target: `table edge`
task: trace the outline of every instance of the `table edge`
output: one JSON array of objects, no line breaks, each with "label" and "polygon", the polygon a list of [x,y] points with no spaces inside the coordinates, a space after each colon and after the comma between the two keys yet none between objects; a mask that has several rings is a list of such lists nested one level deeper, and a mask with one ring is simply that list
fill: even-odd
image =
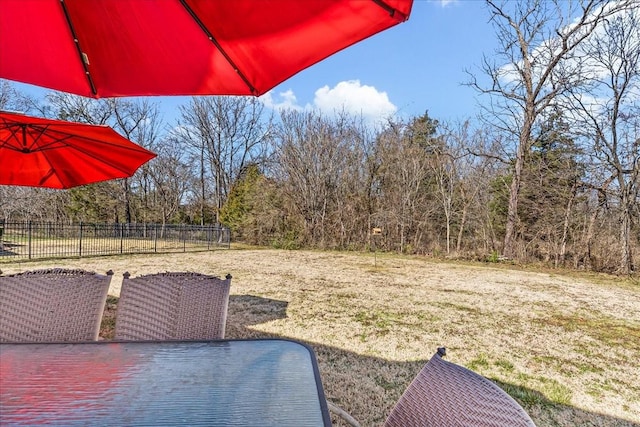
[{"label": "table edge", "polygon": [[332,427],[329,409],[323,387],[317,359],[312,346],[308,343],[288,338],[274,337],[268,337],[264,338],[212,339],[162,340],[104,340],[88,341],[66,342],[62,341],[48,342],[0,342],[0,348],[10,346],[23,346],[46,345],[52,344],[57,345],[93,345],[116,344],[134,344],[189,343],[211,343],[265,341],[281,341],[296,344],[305,348],[309,355],[313,370],[323,421],[324,427]]}]

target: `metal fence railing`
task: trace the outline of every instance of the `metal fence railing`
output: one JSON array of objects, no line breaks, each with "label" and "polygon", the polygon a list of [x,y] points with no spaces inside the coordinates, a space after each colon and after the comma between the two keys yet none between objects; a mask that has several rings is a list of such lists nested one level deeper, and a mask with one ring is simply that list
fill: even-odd
[{"label": "metal fence railing", "polygon": [[216,226],[141,224],[97,224],[91,223],[65,224],[46,222],[0,222],[0,261],[27,259],[58,258],[122,254],[181,252],[207,250],[230,247],[230,234],[227,228]]}]

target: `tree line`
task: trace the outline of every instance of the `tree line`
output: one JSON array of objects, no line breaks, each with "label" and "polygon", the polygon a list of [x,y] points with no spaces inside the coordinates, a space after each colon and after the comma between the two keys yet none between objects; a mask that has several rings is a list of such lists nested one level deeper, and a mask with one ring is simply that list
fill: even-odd
[{"label": "tree line", "polygon": [[231,228],[235,240],[287,248],[369,249],[487,260],[507,259],[625,274],[634,273],[640,240],[640,19],[637,0],[609,2],[595,0],[503,2],[488,0],[485,4],[502,49],[484,57],[479,69],[469,71],[468,85],[481,94],[478,117],[454,123],[425,114],[409,118],[391,117],[377,126],[342,110],[329,115],[311,110],[268,111],[258,99],[246,97],[195,97],[180,107],[175,122],[167,124],[161,116],[158,105],[146,99],[113,99],[93,100],[52,91],[43,99],[31,99],[5,80],[0,83],[0,109],[18,110],[67,120],[110,125],[122,135],[159,154],[132,177],[63,191],[0,186],[0,218],[96,222],[220,223]]}]

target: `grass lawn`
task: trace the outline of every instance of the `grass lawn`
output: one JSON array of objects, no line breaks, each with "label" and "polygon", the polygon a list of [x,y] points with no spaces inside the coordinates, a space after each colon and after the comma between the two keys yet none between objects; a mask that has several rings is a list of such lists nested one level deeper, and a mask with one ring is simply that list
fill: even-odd
[{"label": "grass lawn", "polygon": [[[194,271],[210,274],[233,274],[227,331],[227,338],[279,336],[303,341],[315,348],[327,397],[347,410],[365,426],[380,425],[410,381],[439,346],[447,347],[448,360],[465,366],[493,380],[519,401],[539,426],[640,426],[640,283],[599,275],[536,271],[492,264],[468,264],[441,262],[423,258],[374,254],[256,249],[233,249],[209,252],[156,255],[138,255],[0,264],[4,274],[45,267],[83,268],[103,273],[111,268],[115,273],[108,303],[111,312],[116,305],[123,272],[128,271],[132,276],[163,271]],[[102,334],[108,340],[114,323],[108,312]]]}]

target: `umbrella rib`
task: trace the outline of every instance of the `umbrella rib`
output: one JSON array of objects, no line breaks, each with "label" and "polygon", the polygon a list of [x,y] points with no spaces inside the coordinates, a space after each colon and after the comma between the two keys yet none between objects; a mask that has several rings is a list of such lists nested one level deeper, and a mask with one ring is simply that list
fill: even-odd
[{"label": "umbrella rib", "polygon": [[[36,137],[32,138],[32,143],[30,148],[29,146],[29,151],[42,151],[47,148],[47,146],[54,144],[57,142],[62,142],[62,139],[58,139],[53,141],[48,144],[44,144],[43,146],[38,146],[39,148],[36,150],[31,150],[31,147],[34,147],[38,145],[38,142],[45,133],[49,129],[49,125],[37,126],[30,126],[30,128],[38,132],[38,134]],[[23,125],[23,145],[25,148],[27,144],[26,137],[26,130],[29,125]]]},{"label": "umbrella rib", "polygon": [[73,37],[74,42],[76,46],[79,56],[80,61],[85,71],[85,73],[93,95],[97,95],[97,90],[95,86],[88,67],[89,61],[87,55],[82,51],[79,40],[76,33],[70,16],[66,5],[64,0],[59,0],[62,8],[69,28]]},{"label": "umbrella rib", "polygon": [[[127,173],[127,170],[117,165],[117,163],[111,161],[101,156],[95,155],[86,151],[79,149],[76,145],[67,144],[68,147],[80,152],[87,157],[98,161],[123,173]],[[122,150],[135,151],[139,151],[134,148],[130,147],[123,147],[103,141],[97,139],[85,137],[86,141],[92,141],[97,142],[101,144],[106,145],[117,147]],[[46,158],[46,150],[41,150]],[[64,138],[65,139],[71,138],[71,135]],[[58,142],[63,142],[63,139],[59,139]]]},{"label": "umbrella rib", "polygon": [[54,169],[52,168],[50,168],[48,172],[44,175],[43,176],[38,183],[39,187],[40,186],[44,185],[50,177],[56,175]]},{"label": "umbrella rib", "polygon": [[[110,142],[103,139],[87,136],[82,136],[83,139],[97,143],[101,145],[115,147],[121,150],[126,150],[134,152],[147,151],[145,148],[137,144],[133,143],[133,141],[128,141],[136,145],[130,146],[123,146],[117,143]],[[62,142],[66,139],[72,138],[75,135],[71,135],[71,134],[64,137],[57,140],[57,141]],[[78,149],[75,145],[67,143],[67,146],[72,147]],[[99,159],[99,156],[94,158]]]},{"label": "umbrella rib", "polygon": [[[96,160],[100,160],[109,166],[122,172],[127,172],[113,163],[99,156],[93,155],[85,151],[80,150],[79,148],[72,144],[65,143],[65,141],[73,137],[71,134],[65,134],[54,129],[52,133],[62,133],[62,136],[57,137],[50,142],[39,146],[37,150],[33,150],[29,147],[28,152],[38,151],[43,153],[46,158],[47,156],[45,152],[51,149],[55,149],[54,145],[58,143],[65,144],[69,147],[82,152],[85,155]],[[122,150],[135,151],[139,151],[134,147],[124,147],[96,138],[84,136],[83,138],[88,141],[91,141],[105,145],[117,147]],[[32,147],[42,137],[50,126],[46,125],[41,126],[32,126],[30,127],[38,132],[37,137],[33,138],[33,142]],[[21,125],[20,127],[23,132],[23,149],[15,150],[25,152],[24,148],[27,148],[26,135],[26,131],[27,125]],[[18,132],[11,132],[14,135]]]},{"label": "umbrella rib", "polygon": [[[2,147],[16,151],[26,153],[34,151],[30,148],[33,147],[42,134],[46,131],[46,126],[43,128],[30,126],[26,124],[17,124],[4,126],[0,129],[4,129],[8,131],[9,135],[2,143]],[[37,138],[33,138],[33,143],[29,145],[27,142],[27,128],[30,127],[40,132]],[[9,140],[14,140],[16,145],[9,144]]]},{"label": "umbrella rib", "polygon": [[[92,154],[86,151],[81,150],[74,145],[67,144],[68,147],[80,152],[87,157],[96,160],[98,160],[102,163],[110,167],[123,173],[128,174],[128,171],[124,168],[120,167],[115,163],[103,157]],[[48,150],[41,150],[42,154],[47,160],[48,164],[52,164],[47,153]],[[104,141],[100,141],[96,139],[90,138],[86,138],[87,140],[100,142],[104,144]],[[52,174],[55,174],[55,171],[51,171],[47,178]],[[64,138],[65,139],[71,138],[70,135]],[[57,141],[63,142],[61,138]],[[120,147],[122,148],[129,149],[128,147]],[[115,145],[111,144],[105,143],[108,145]]]},{"label": "umbrella rib", "polygon": [[[34,130],[38,130],[40,132],[38,136],[32,140],[34,141],[33,146],[37,145],[38,146],[37,150],[30,150],[33,151],[45,151],[58,148],[57,144],[61,144],[68,147],[74,147],[74,145],[66,143],[65,141],[74,137],[73,135],[69,134],[62,134],[62,136],[53,138],[48,143],[36,144],[39,139],[44,135],[47,129],[47,125],[43,128],[37,127],[33,127]],[[50,132],[53,133],[59,133],[55,129]]]},{"label": "umbrella rib", "polygon": [[208,39],[212,42],[244,82],[247,86],[252,94],[256,95],[259,93],[249,80],[240,70],[232,59],[226,52],[206,26],[200,19],[197,15],[187,3],[186,0],[180,0],[180,2],[187,11],[200,27],[206,35]]},{"label": "umbrella rib", "polygon": [[[41,186],[43,186],[46,181],[52,176],[56,176],[60,182],[63,186],[63,188],[69,184],[65,182],[64,183],[63,177],[57,173],[53,166],[51,167],[47,173],[40,179],[39,184]],[[43,151],[41,155],[45,158],[48,165],[52,165],[51,159],[49,157],[46,152],[47,151]]]},{"label": "umbrella rib", "polygon": [[[51,125],[35,125],[19,124],[18,127],[23,131],[22,140],[22,147],[17,149],[17,151],[24,151],[24,148],[27,147],[26,134],[26,129],[30,128],[37,132],[37,137],[32,138],[33,141],[29,148],[29,151],[43,151],[51,149],[55,149],[55,147],[51,148],[50,147],[58,143],[64,144],[70,147],[77,149],[75,145],[66,143],[65,141],[79,135],[77,135],[52,128]],[[85,136],[80,136],[85,140],[94,142],[103,145],[113,146],[123,150],[138,151],[138,147],[121,146],[118,144],[112,143],[100,138]],[[39,145],[38,150],[32,150],[31,147],[35,146],[38,141],[48,130],[52,140],[47,143]],[[20,140],[16,135],[19,130],[10,130],[15,140],[20,141]],[[77,124],[81,126],[88,126],[84,124]],[[54,134],[60,135],[54,137]],[[10,129],[14,127],[11,125]]]},{"label": "umbrella rib", "polygon": [[396,9],[389,5],[383,0],[372,0],[373,2],[388,12],[391,17],[396,19],[401,22],[408,20],[408,16]]},{"label": "umbrella rib", "polygon": [[[46,143],[39,145],[38,142],[43,135],[47,132],[50,127],[49,125],[35,125],[21,124],[17,126],[22,132],[22,147],[17,150],[25,153],[39,151],[45,151],[51,146],[57,143],[63,143],[72,136],[68,134],[65,134],[61,137],[54,139],[48,143]],[[37,136],[33,136],[31,139],[31,144],[27,144],[27,127],[38,133]],[[53,132],[59,132],[54,129]],[[17,131],[12,133],[15,135]],[[33,147],[37,147],[37,149],[33,149]],[[19,138],[15,139],[19,141]]]},{"label": "umbrella rib", "polygon": [[[0,126],[0,130],[6,130],[10,133],[5,139],[1,141],[0,147],[16,151],[23,151],[20,144],[20,138],[18,135],[18,133],[21,128],[20,126],[17,127],[12,125]],[[17,145],[15,146],[10,144],[10,140],[14,140]]]}]

